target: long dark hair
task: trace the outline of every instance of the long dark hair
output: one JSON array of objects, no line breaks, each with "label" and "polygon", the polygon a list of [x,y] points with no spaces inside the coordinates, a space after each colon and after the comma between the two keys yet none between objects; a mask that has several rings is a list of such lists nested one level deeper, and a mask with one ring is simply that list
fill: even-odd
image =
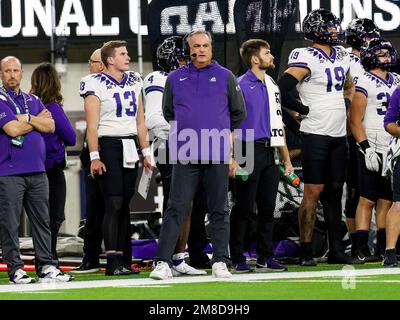
[{"label": "long dark hair", "polygon": [[63,103],[63,97],[61,93],[61,83],[57,72],[52,64],[47,62],[42,63],[33,71],[31,79],[31,88],[30,93],[34,94],[39,97],[45,106],[48,106],[50,103],[55,102],[61,106]]}]

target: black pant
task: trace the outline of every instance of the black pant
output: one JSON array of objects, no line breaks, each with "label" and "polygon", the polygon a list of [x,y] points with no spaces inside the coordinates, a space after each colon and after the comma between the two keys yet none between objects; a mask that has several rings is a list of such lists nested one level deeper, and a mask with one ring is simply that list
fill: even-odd
[{"label": "black pant", "polygon": [[57,165],[52,168],[46,169],[46,172],[49,184],[49,213],[50,219],[51,241],[51,249],[54,259],[58,261],[57,248],[57,237],[61,226],[65,218],[66,187],[66,182],[64,173],[63,169],[63,165]]},{"label": "black pant", "polygon": [[273,228],[273,218],[279,181],[279,171],[278,167],[274,162],[274,148],[267,148],[261,144],[255,143],[254,148],[254,169],[247,181],[236,180],[236,202],[232,210],[230,220],[231,231],[230,238],[230,251],[232,262],[237,263],[246,260],[243,251],[244,239],[249,221],[249,217],[254,210],[255,203],[257,207],[257,227],[256,232],[257,236],[257,245],[256,250],[259,257],[270,258],[273,254],[272,244]]},{"label": "black pant", "polygon": [[188,241],[188,251],[191,263],[203,263],[209,261],[209,259],[203,251],[208,242],[206,234],[205,221],[205,217],[208,210],[206,202],[206,194],[204,188],[200,185],[196,193],[193,201],[192,210],[190,230]]},{"label": "black pant", "polygon": [[99,256],[102,251],[101,245],[103,239],[102,228],[105,206],[103,197],[97,180],[90,176],[90,164],[84,168],[85,173],[86,193],[86,213],[85,234],[83,252],[84,250],[84,262],[95,264],[99,264]]},{"label": "black pant", "polygon": [[229,219],[227,201],[228,181],[229,167],[225,164],[213,164],[209,165],[201,164],[190,164],[184,165],[180,163],[173,165],[173,170],[170,197],[168,203],[168,208],[164,214],[157,253],[158,260],[170,261],[178,239],[182,223],[185,216],[189,211],[191,202],[198,188],[198,183],[202,183],[206,191],[207,206],[210,212],[210,231],[213,248],[213,255],[212,262],[229,262],[228,253],[229,231]]},{"label": "black pant", "polygon": [[[200,184],[193,200],[192,211],[189,236],[187,245],[190,258],[191,261],[196,261],[205,260],[203,250],[207,243],[206,233],[204,221],[207,210],[205,194],[204,190]],[[165,159],[165,161],[161,161],[156,163],[162,179],[163,197],[163,212],[166,212],[169,196],[171,184],[173,166],[169,162],[169,154],[168,141],[166,141],[159,139],[157,144],[158,146],[154,151],[154,155],[156,159]]]}]

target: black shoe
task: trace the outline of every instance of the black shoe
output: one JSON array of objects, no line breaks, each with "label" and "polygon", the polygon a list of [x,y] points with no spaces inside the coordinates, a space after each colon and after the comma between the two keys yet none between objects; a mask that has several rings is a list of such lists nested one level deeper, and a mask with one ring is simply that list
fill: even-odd
[{"label": "black shoe", "polygon": [[382,266],[387,267],[397,267],[397,256],[395,252],[396,251],[388,251],[388,249],[385,253],[384,258],[382,262]]},{"label": "black shoe", "polygon": [[131,266],[126,263],[124,263],[122,268],[126,271],[126,270],[131,272],[131,274],[139,274],[140,272],[140,270],[139,269],[135,269],[131,267]]},{"label": "black shoe", "polygon": [[333,252],[328,255],[327,263],[330,264],[363,264],[364,262],[356,258],[355,258],[348,256],[342,252]]},{"label": "black shoe", "polygon": [[360,248],[357,250],[354,258],[355,258],[362,262],[362,263],[373,262],[377,262],[378,260],[378,259],[375,255],[371,255],[371,253],[368,247],[363,247],[365,248]]},{"label": "black shoe", "polygon": [[377,260],[378,261],[383,261],[384,257],[384,251],[378,250],[380,249],[375,249],[373,257],[374,256]]},{"label": "black shoe", "polygon": [[98,263],[82,262],[82,264],[77,268],[71,270],[70,272],[73,273],[82,274],[98,272],[100,267]]},{"label": "black shoe", "polygon": [[211,263],[208,259],[208,261],[202,261],[190,260],[190,266],[191,266],[196,269],[211,269]]},{"label": "black shoe", "polygon": [[106,268],[105,275],[108,276],[125,276],[135,274],[137,274],[136,269],[135,271],[129,270],[121,266],[114,269],[108,268]]},{"label": "black shoe", "polygon": [[313,258],[311,257],[302,257],[300,260],[299,264],[302,266],[316,266],[317,264]]}]

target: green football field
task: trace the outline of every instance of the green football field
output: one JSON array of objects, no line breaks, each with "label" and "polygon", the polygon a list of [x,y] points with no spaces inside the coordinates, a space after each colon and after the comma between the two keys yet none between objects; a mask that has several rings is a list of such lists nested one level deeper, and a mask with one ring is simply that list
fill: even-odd
[{"label": "green football field", "polygon": [[211,277],[209,269],[207,276],[195,277],[181,277],[166,281],[156,281],[148,278],[149,271],[142,271],[139,275],[122,277],[105,277],[103,273],[76,275],[74,282],[59,284],[45,284],[9,285],[6,272],[0,272],[0,300],[278,300],[356,300],[360,299],[377,300],[400,300],[400,268],[383,268],[377,263],[353,267],[351,266],[321,264],[315,267],[309,267],[289,266],[289,272],[281,273],[252,273],[236,275],[229,279],[217,280]]}]

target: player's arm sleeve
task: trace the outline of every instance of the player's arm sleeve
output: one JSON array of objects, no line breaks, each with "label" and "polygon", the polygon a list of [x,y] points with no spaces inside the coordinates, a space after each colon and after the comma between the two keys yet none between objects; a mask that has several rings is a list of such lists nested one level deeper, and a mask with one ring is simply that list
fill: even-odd
[{"label": "player's arm sleeve", "polygon": [[368,98],[368,95],[367,84],[363,76],[361,75],[357,75],[352,77],[355,88],[355,92],[359,92],[363,94]]},{"label": "player's arm sleeve", "polygon": [[172,89],[168,79],[167,77],[163,95],[162,104],[163,115],[166,121],[168,122],[174,120],[175,117],[173,105],[173,100]]},{"label": "player's arm sleeve", "polygon": [[235,130],[246,117],[247,113],[243,96],[241,89],[234,75],[230,73],[228,81],[228,91],[229,105],[231,124],[231,130]]},{"label": "player's arm sleeve", "polygon": [[163,96],[165,83],[165,77],[161,83],[162,79],[153,81],[150,83],[147,77],[144,81],[143,93],[144,101],[145,119],[146,127],[151,130],[156,127],[168,125],[168,123],[163,116],[162,105]]},{"label": "player's arm sleeve", "polygon": [[80,88],[79,92],[81,97],[85,98],[92,95],[96,96],[101,100],[100,94],[100,90],[97,87],[96,78],[95,80],[94,75],[90,75],[81,79],[80,84]]},{"label": "player's arm sleeve", "polygon": [[[296,87],[299,81],[296,77],[291,74],[285,71],[278,81],[278,85],[281,93],[282,106],[288,109],[293,110],[303,115],[307,115],[309,111],[308,106],[305,106],[299,101],[297,92]],[[288,68],[300,68],[308,70],[311,75],[311,71],[310,62],[307,55],[303,49],[295,49],[290,53],[288,61]]]}]

